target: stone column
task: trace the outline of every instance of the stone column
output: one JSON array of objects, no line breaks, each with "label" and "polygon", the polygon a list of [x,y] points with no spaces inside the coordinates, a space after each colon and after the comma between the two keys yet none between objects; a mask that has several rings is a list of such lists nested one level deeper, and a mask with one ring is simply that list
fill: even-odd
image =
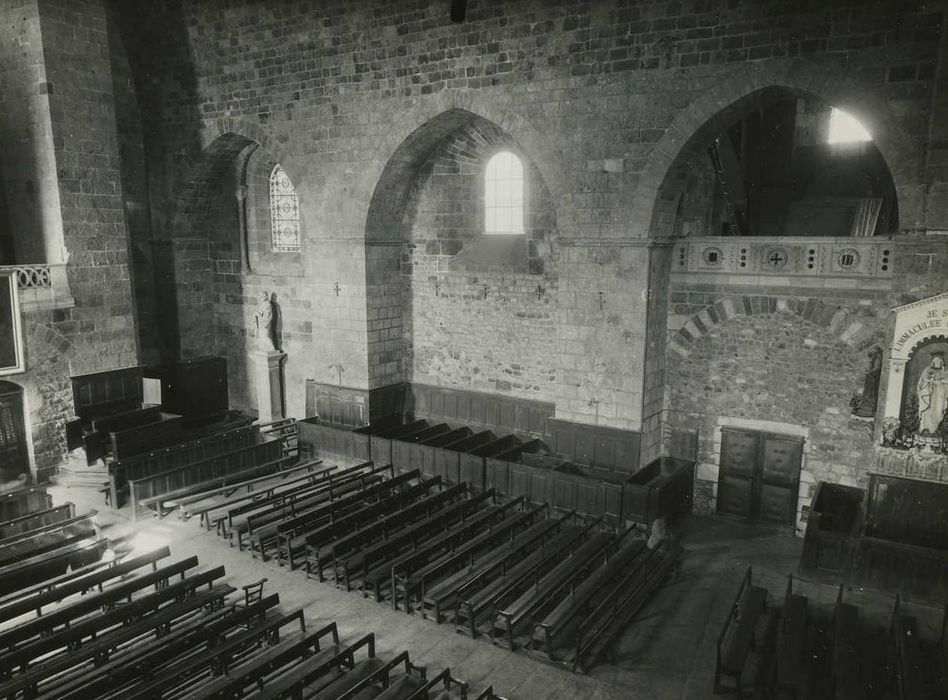
[{"label": "stone column", "polygon": [[284,418],[284,390],[282,370],[282,363],[287,354],[279,350],[273,351],[262,351],[258,350],[250,353],[250,361],[256,389],[259,422],[266,423]]}]

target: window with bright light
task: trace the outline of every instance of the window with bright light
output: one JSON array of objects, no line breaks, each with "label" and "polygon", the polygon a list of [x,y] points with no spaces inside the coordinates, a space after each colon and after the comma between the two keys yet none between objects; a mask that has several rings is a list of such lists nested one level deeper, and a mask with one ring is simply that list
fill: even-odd
[{"label": "window with bright light", "polygon": [[276,165],[271,173],[269,185],[269,196],[270,202],[272,251],[277,252],[298,252],[300,248],[300,227],[298,199],[295,188],[287,175],[280,165]]},{"label": "window with bright light", "polygon": [[832,108],[830,116],[828,142],[829,144],[870,141],[872,137],[866,129],[854,118],[845,112],[836,108]]},{"label": "window with bright light", "polygon": [[488,162],[485,171],[485,233],[490,234],[524,234],[524,179],[522,162],[513,152],[501,151],[493,156]]}]

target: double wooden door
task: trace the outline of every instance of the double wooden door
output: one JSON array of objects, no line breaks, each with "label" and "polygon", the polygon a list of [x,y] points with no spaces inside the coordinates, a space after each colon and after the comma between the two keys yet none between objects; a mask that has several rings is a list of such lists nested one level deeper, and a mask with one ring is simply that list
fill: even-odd
[{"label": "double wooden door", "polygon": [[793,525],[795,520],[803,446],[803,438],[748,430],[725,428],[722,432],[722,441],[717,501],[717,512],[751,521],[779,525]]},{"label": "double wooden door", "polygon": [[29,473],[29,465],[23,409],[23,397],[22,388],[12,383],[0,381],[0,480],[5,481],[15,479],[20,473]]}]

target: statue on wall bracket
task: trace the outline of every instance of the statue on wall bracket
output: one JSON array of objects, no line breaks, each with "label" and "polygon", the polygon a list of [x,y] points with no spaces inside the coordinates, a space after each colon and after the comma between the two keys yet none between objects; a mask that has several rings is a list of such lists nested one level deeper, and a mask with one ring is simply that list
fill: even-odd
[{"label": "statue on wall bracket", "polygon": [[929,365],[921,372],[916,385],[916,393],[918,405],[918,435],[923,438],[936,438],[940,440],[946,411],[948,407],[948,370],[944,363],[944,351],[933,352]]},{"label": "statue on wall bracket", "polygon": [[257,343],[257,349],[267,352],[273,352],[277,350],[274,340],[275,334],[275,318],[272,299],[269,293],[264,290],[261,295],[254,313],[256,325]]}]

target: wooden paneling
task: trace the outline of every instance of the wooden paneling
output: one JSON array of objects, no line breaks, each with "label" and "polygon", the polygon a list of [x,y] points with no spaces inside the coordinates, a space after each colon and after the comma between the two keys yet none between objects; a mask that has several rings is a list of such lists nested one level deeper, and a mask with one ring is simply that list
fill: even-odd
[{"label": "wooden paneling", "polygon": [[343,387],[319,383],[312,380],[307,380],[306,389],[306,403],[305,410],[308,417],[318,416],[323,424],[355,428],[364,426],[369,423],[369,413],[368,408],[369,394],[367,390]]},{"label": "wooden paneling", "polygon": [[97,417],[138,408],[142,402],[142,366],[125,368],[71,377],[75,414],[81,418],[88,420]]},{"label": "wooden paneling", "polygon": [[415,416],[492,429],[500,433],[522,433],[540,437],[548,434],[548,422],[554,414],[554,404],[511,397],[414,383],[409,386],[405,410],[414,412]]},{"label": "wooden paneling", "polygon": [[301,444],[306,446],[310,455],[315,458],[321,458],[331,460],[342,459],[353,459],[361,462],[370,460],[369,443],[369,436],[346,429],[325,425],[309,419],[299,422],[299,437]]},{"label": "wooden paneling", "polygon": [[627,474],[631,474],[638,469],[641,434],[637,432],[587,425],[552,418],[549,422],[554,452],[565,455],[575,463]]}]

